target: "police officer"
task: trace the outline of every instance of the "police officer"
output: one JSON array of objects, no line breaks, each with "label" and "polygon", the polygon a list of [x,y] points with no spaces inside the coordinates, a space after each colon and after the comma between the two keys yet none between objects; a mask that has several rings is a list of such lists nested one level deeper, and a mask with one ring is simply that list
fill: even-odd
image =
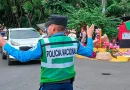
[{"label": "police officer", "polygon": [[94,25],[92,25],[89,29],[89,26],[87,32],[88,38],[88,42],[86,47],[83,47],[75,38],[69,37],[64,35],[64,31],[66,30],[67,22],[67,17],[58,15],[51,15],[50,19],[46,24],[47,29],[48,27],[48,32],[49,38],[44,38],[40,40],[39,41],[37,45],[31,49],[27,51],[21,51],[16,49],[12,47],[0,36],[0,46],[2,46],[7,52],[7,53],[11,55],[17,59],[21,62],[27,62],[36,58],[40,58],[41,56],[41,66],[40,85],[41,85],[39,90],[73,90],[73,81],[76,73],[74,69],[74,58],[76,54],[82,55],[84,56],[91,57],[93,52],[93,43],[92,36],[94,29]]}]

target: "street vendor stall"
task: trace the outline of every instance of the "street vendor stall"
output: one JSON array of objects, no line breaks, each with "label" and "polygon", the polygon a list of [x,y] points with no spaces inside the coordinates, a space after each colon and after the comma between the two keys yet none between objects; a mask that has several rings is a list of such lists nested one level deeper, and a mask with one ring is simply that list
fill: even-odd
[{"label": "street vendor stall", "polygon": [[130,48],[130,21],[125,21],[127,22],[124,22],[120,25],[119,26],[118,36],[118,40],[120,48]]},{"label": "street vendor stall", "polygon": [[[86,58],[88,61],[88,59],[91,60],[100,60],[104,61],[119,62],[128,62],[130,59],[130,48],[120,48],[119,45],[115,44],[117,43],[110,42],[106,34],[105,33],[102,37],[102,31],[101,29],[97,29],[96,32],[96,38],[100,40],[99,41],[95,43],[94,44],[95,48],[94,46],[94,52],[96,52],[96,57],[94,58],[89,58],[78,55],[75,57],[82,58]],[[124,33],[128,33],[129,35],[129,31],[124,32],[126,31],[125,30],[121,32],[119,32],[120,37],[119,35],[118,37],[120,41],[121,41],[125,39],[126,40],[130,40],[130,39],[127,35],[127,37],[122,35],[126,34]],[[127,44],[128,44],[128,42],[124,43]],[[124,26],[125,25],[121,26],[124,27]]]},{"label": "street vendor stall", "polygon": [[106,39],[104,34],[103,37],[101,31],[102,33],[101,29],[98,34],[99,34],[100,38],[98,44],[97,42],[98,46],[98,48],[96,45],[94,51],[97,52],[96,59],[105,60],[111,61],[114,62],[120,62],[129,61],[130,59],[130,19],[128,20],[127,18],[127,21],[124,17],[123,19],[125,19],[121,25],[119,25],[118,38],[118,44],[120,45],[118,45],[115,43],[109,41],[107,37]]}]

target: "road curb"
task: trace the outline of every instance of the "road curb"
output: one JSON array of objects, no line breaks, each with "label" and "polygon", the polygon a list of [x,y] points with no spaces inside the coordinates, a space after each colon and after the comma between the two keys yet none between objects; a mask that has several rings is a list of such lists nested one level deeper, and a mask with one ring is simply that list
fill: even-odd
[{"label": "road curb", "polygon": [[112,60],[107,61],[109,60],[99,60],[94,58],[90,58],[80,55],[76,54],[76,58],[84,59],[89,60],[95,60],[102,61],[115,62],[129,62],[129,58],[128,57],[124,57],[122,56],[123,57],[118,57],[116,58],[112,57]]}]

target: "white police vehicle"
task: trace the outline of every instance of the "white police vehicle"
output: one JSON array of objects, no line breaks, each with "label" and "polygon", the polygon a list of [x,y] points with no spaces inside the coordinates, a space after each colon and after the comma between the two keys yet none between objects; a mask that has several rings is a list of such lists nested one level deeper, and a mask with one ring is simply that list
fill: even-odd
[{"label": "white police vehicle", "polygon": [[[36,45],[39,39],[42,38],[38,32],[33,28],[11,28],[13,29],[8,29],[7,34],[7,40],[8,44],[9,44],[13,47],[20,50],[24,51],[28,50]],[[7,54],[5,50],[2,48],[2,59],[6,59],[6,57],[8,61],[8,65],[12,65],[10,64],[14,63],[12,62],[17,60],[12,56]]]}]

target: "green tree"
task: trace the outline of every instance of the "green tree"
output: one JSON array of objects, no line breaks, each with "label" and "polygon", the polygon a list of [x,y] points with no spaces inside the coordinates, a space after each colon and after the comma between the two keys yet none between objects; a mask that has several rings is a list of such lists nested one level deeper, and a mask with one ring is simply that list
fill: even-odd
[{"label": "green tree", "polygon": [[112,21],[113,18],[118,18],[122,16],[123,15],[130,15],[130,1],[128,0],[0,0],[0,23],[4,23],[6,25],[10,27],[31,27],[29,26],[36,27],[34,26],[38,23],[46,22],[52,13],[64,15],[68,16],[69,20],[68,28],[75,28],[79,31],[82,26],[87,24],[89,25],[93,23],[98,27],[102,28],[103,29],[103,33],[107,33],[109,36],[113,36],[117,34],[116,25],[120,23],[120,20],[116,21],[118,22]]},{"label": "green tree", "polygon": [[88,10],[84,8],[77,11],[72,14],[70,14],[68,15],[69,19],[69,22],[68,27],[71,28],[77,28],[75,29],[80,30],[82,26],[87,25],[95,24],[95,26],[102,29],[104,31],[102,32],[108,34],[108,36],[112,37],[116,35],[117,35],[117,27],[116,27],[120,22],[119,23],[120,20],[117,21],[119,22],[117,22],[112,21],[112,17],[107,17],[103,14],[102,13],[102,9],[101,7],[99,8],[95,8],[94,10],[88,11]]},{"label": "green tree", "polygon": [[109,16],[113,16],[120,17],[124,15],[125,14],[129,14],[130,10],[130,1],[128,0],[112,0],[110,3],[109,1],[109,5],[106,10],[106,15]]}]

